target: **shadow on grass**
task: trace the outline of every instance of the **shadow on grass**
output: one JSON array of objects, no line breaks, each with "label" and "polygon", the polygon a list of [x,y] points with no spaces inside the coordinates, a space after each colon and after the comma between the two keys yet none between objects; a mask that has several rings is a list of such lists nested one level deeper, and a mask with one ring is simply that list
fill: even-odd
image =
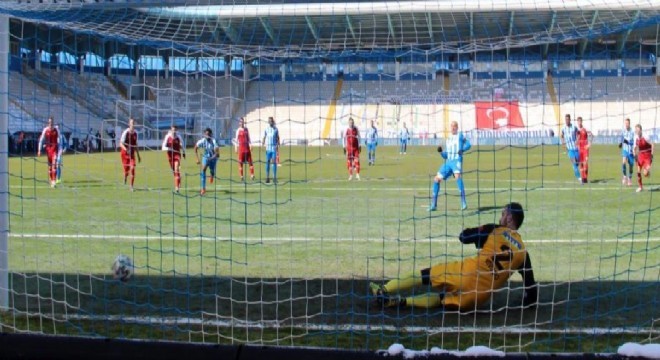
[{"label": "shadow on grass", "polygon": [[[512,282],[510,287],[496,292],[490,303],[478,309],[461,313],[450,311],[405,308],[383,309],[375,303],[369,293],[367,280],[333,279],[192,277],[180,276],[136,276],[125,284],[106,275],[57,274],[14,274],[11,278],[11,308],[20,313],[24,312],[63,319],[69,315],[69,322],[76,322],[76,316],[90,317],[124,316],[141,318],[144,323],[158,322],[155,318],[178,318],[184,322],[208,322],[215,327],[267,326],[312,326],[320,331],[352,331],[385,328],[409,331],[408,327],[433,331],[445,331],[449,328],[470,327],[478,328],[517,327],[530,331],[542,329],[560,330],[603,328],[652,328],[654,319],[660,318],[657,296],[660,292],[660,282],[634,282],[592,281],[540,284],[539,303],[536,307],[523,308],[521,283]],[[427,292],[420,288],[418,293]]]},{"label": "shadow on grass", "polygon": [[374,302],[365,279],[234,278],[201,276],[136,276],[125,284],[106,275],[43,274],[28,273],[11,275],[10,312],[0,313],[0,331],[24,331],[83,336],[189,341],[227,344],[246,343],[362,349],[386,348],[395,342],[417,349],[439,346],[449,349],[463,349],[475,344],[507,348],[511,351],[613,351],[625,341],[643,342],[660,336],[652,320],[660,318],[660,309],[657,304],[660,284],[656,282],[591,281],[541,284],[539,306],[523,308],[521,283],[512,282],[510,288],[497,292],[490,303],[477,310],[462,313],[408,308],[383,309]]},{"label": "shadow on grass", "polygon": [[589,180],[589,183],[596,184],[604,184],[612,182],[616,179],[612,178],[600,178],[602,179],[597,179]]}]

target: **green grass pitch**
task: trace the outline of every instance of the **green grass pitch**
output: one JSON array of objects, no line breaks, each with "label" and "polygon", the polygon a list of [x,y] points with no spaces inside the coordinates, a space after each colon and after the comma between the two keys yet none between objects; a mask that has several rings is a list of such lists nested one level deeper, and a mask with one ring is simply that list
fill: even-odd
[{"label": "green grass pitch", "polygon": [[[124,184],[118,152],[65,155],[62,184],[55,189],[48,188],[45,157],[10,158],[10,237],[11,303],[14,311],[0,314],[0,330],[223,343],[251,343],[376,349],[398,341],[410,348],[442,347],[452,349],[478,344],[514,351],[612,351],[625,340],[644,341],[659,339],[660,209],[657,173],[645,180],[645,191],[636,194],[635,187],[622,186],[619,150],[613,146],[594,146],[590,157],[590,184],[580,185],[573,176],[567,156],[556,146],[520,147],[475,147],[465,156],[464,175],[469,207],[461,212],[455,180],[443,184],[437,212],[427,212],[432,177],[442,162],[434,147],[411,147],[405,156],[393,147],[378,147],[376,166],[367,166],[366,151],[362,153],[361,181],[349,181],[344,158],[339,147],[282,147],[277,186],[265,183],[264,152],[254,148],[256,181],[240,182],[232,148],[223,147],[216,180],[204,196],[199,196],[199,169],[191,149],[181,168],[184,174],[181,194],[173,194],[173,179],[164,152],[143,150],[133,193]],[[520,276],[513,276],[510,287],[496,293],[488,306],[464,314],[436,311],[378,309],[367,297],[367,282],[399,276],[430,265],[476,254],[474,247],[460,245],[456,237],[462,228],[499,220],[500,208],[511,200],[522,203],[527,214],[521,232],[529,250],[540,286],[540,306],[521,310]],[[111,279],[110,266],[116,254],[131,255],[136,266],[136,277],[124,285]]]}]

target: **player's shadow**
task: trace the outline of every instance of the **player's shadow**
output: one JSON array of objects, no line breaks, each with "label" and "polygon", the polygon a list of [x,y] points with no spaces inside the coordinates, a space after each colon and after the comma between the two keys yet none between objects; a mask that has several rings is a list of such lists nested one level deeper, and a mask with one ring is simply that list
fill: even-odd
[{"label": "player's shadow", "polygon": [[67,184],[76,185],[100,185],[104,182],[103,181],[99,179],[86,179],[82,180],[76,180],[68,181],[64,182]]},{"label": "player's shadow", "polygon": [[594,179],[589,181],[589,183],[596,184],[600,184],[609,183],[615,180],[613,179],[615,178],[606,178],[602,179]]}]

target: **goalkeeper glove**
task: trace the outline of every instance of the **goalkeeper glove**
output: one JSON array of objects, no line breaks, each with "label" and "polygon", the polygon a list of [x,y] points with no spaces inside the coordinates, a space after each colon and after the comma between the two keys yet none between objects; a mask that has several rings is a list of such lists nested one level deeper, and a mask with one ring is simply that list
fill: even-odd
[{"label": "goalkeeper glove", "polygon": [[346,155],[346,148],[343,148],[343,154]]},{"label": "goalkeeper glove", "polygon": [[621,150],[622,146],[622,143],[619,143],[618,145],[618,149],[619,147]]},{"label": "goalkeeper glove", "polygon": [[185,159],[186,157],[185,151],[184,153],[182,153],[183,158]]},{"label": "goalkeeper glove", "polygon": [[437,152],[440,153],[444,152],[443,151],[443,150],[442,146],[438,146],[437,148]]},{"label": "goalkeeper glove", "polygon": [[361,146],[359,146],[358,149],[358,153],[361,153]]}]

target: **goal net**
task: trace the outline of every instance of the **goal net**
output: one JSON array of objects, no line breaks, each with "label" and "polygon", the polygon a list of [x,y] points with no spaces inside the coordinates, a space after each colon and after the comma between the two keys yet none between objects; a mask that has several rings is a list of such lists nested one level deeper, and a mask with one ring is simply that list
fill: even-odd
[{"label": "goal net", "polygon": [[[660,144],[660,82],[657,69],[659,12],[657,5],[638,2],[557,5],[552,1],[535,10],[516,5],[453,4],[383,3],[234,5],[230,7],[127,5],[43,3],[41,9],[27,3],[1,1],[0,35],[7,44],[0,52],[9,62],[0,74],[5,101],[0,101],[0,155],[8,166],[3,176],[6,225],[0,238],[0,285],[0,330],[12,332],[185,341],[205,343],[316,346],[352,349],[383,349],[396,342],[418,350],[436,347],[453,350],[482,345],[509,352],[611,352],[625,342],[659,342],[660,221],[659,182],[654,169],[649,176],[619,150],[626,117],[651,143]],[[483,277],[493,280],[503,270],[508,280],[486,287],[456,289],[457,283],[472,281],[436,266],[479,258],[485,251],[459,241],[461,230],[499,221],[504,207],[513,201],[523,205],[525,217],[518,233],[529,254],[538,291],[538,303],[525,303],[525,285],[517,268],[493,269]],[[38,156],[40,136],[50,115],[66,140],[55,184],[49,182],[47,149]],[[460,182],[450,170],[436,188],[434,179],[445,162],[437,148],[450,153],[453,122],[472,146],[463,155]],[[573,165],[562,136],[567,114],[591,133],[588,157]],[[134,118],[139,148],[133,184],[120,156],[121,135]],[[184,144],[179,170],[172,168],[163,144],[173,124]],[[215,177],[205,167],[203,133],[210,129],[219,146]],[[252,166],[240,163],[236,134],[242,117],[250,134]],[[359,164],[346,165],[352,151],[344,136],[352,120],[360,134]],[[116,279],[110,269],[118,255],[129,256],[131,275],[127,282]],[[477,292],[488,296],[457,310],[443,301]],[[401,286],[385,298],[373,292],[370,283],[382,286],[395,279]],[[270,116],[278,130],[280,146],[272,149]],[[406,306],[382,307],[397,297],[407,298]],[[370,143],[371,127],[378,129],[375,143]],[[409,306],[426,295],[425,306]],[[421,275],[431,267],[431,284]]]}]

